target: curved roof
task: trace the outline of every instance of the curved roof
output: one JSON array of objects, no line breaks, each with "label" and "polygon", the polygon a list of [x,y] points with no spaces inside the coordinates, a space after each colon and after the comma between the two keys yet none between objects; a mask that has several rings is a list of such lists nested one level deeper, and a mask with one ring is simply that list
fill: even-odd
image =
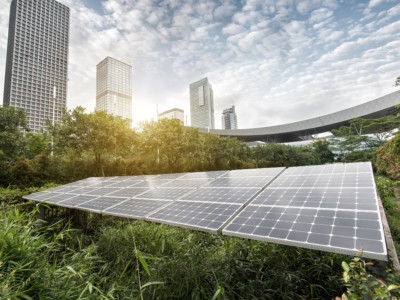
[{"label": "curved roof", "polygon": [[260,141],[289,142],[303,140],[305,136],[326,132],[340,127],[348,125],[350,120],[356,118],[378,118],[399,113],[399,108],[394,107],[400,103],[400,90],[376,99],[350,108],[322,116],[301,121],[279,125],[265,127],[244,129],[231,130],[213,129],[209,130],[201,128],[199,132],[204,133],[208,132],[222,136],[236,137],[245,141]]}]

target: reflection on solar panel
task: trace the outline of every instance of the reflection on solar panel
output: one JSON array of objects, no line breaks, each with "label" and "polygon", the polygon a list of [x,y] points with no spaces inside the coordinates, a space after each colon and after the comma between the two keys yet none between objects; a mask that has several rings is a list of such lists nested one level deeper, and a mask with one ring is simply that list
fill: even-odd
[{"label": "reflection on solar panel", "polygon": [[386,260],[387,253],[372,172],[370,163],[347,164],[290,168],[284,172],[230,222],[223,230],[223,234],[296,246],[354,255],[362,248],[364,257]]},{"label": "reflection on solar panel", "polygon": [[362,248],[364,257],[386,260],[386,248],[372,170],[370,163],[353,163],[303,167],[258,169],[136,176],[89,178],[23,197],[38,202],[44,201],[64,207],[75,208],[110,215],[146,220],[215,233],[266,241],[289,245],[354,255]]}]

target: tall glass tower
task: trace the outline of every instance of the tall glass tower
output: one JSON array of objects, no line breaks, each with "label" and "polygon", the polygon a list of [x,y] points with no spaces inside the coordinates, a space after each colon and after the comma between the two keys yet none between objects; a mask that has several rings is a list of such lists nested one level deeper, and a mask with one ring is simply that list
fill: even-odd
[{"label": "tall glass tower", "polygon": [[132,66],[110,57],[107,57],[97,65],[96,84],[96,110],[103,110],[109,113],[120,116],[124,118],[132,119]]},{"label": "tall glass tower", "polygon": [[207,77],[191,84],[190,85],[190,101],[191,123],[191,127],[215,129],[214,120],[214,103],[212,86],[209,82]]},{"label": "tall glass tower", "polygon": [[27,114],[27,125],[32,131],[37,132],[42,128],[46,129],[45,124],[46,119],[56,122],[61,118],[62,109],[66,107],[68,72],[68,57],[70,12],[68,7],[54,0],[12,0],[10,10],[8,41],[4,90],[3,105],[25,109]]},{"label": "tall glass tower", "polygon": [[222,129],[238,129],[237,118],[237,116],[235,111],[235,107],[234,105],[230,108],[224,109],[222,115]]}]

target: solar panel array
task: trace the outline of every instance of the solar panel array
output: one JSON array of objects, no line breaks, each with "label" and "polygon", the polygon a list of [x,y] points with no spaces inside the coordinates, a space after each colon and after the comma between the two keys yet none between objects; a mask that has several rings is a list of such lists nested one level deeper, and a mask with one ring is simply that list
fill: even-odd
[{"label": "solar panel array", "polygon": [[370,163],[355,163],[347,164],[288,168],[262,192],[223,229],[223,234],[279,243],[352,255],[363,249],[363,256],[386,260],[386,248],[376,193],[372,170]]},{"label": "solar panel array", "polygon": [[204,231],[259,240],[353,255],[363,248],[365,257],[386,260],[386,248],[371,165],[370,163],[352,163],[315,166],[284,168],[271,168],[156,175],[89,178],[26,196],[28,200],[43,201],[65,207],[85,210],[98,213],[151,221]]}]

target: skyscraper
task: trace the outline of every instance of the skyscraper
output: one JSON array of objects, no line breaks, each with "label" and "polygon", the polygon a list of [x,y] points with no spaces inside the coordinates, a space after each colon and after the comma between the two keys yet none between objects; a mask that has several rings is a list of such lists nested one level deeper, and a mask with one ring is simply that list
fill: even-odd
[{"label": "skyscraper", "polygon": [[234,104],[231,108],[225,109],[223,110],[222,117],[222,129],[238,129],[237,118],[237,116],[235,111],[235,107]]},{"label": "skyscraper", "polygon": [[191,126],[193,127],[215,129],[214,120],[214,103],[212,86],[209,82],[207,77],[191,84],[190,85],[190,100],[191,122]]},{"label": "skyscraper", "polygon": [[27,124],[30,129],[37,132],[44,126],[47,119],[57,122],[61,117],[62,109],[66,107],[68,71],[69,24],[70,12],[68,7],[54,0],[11,0],[8,39],[3,105],[25,109],[27,114]]},{"label": "skyscraper", "polygon": [[132,66],[110,57],[107,57],[97,65],[96,88],[96,110],[103,110],[114,115],[118,115],[124,118],[132,119]]},{"label": "skyscraper", "polygon": [[177,108],[173,108],[173,109],[168,110],[158,114],[158,118],[160,119],[163,118],[176,119],[180,120],[181,124],[184,125],[184,111],[181,109]]}]

